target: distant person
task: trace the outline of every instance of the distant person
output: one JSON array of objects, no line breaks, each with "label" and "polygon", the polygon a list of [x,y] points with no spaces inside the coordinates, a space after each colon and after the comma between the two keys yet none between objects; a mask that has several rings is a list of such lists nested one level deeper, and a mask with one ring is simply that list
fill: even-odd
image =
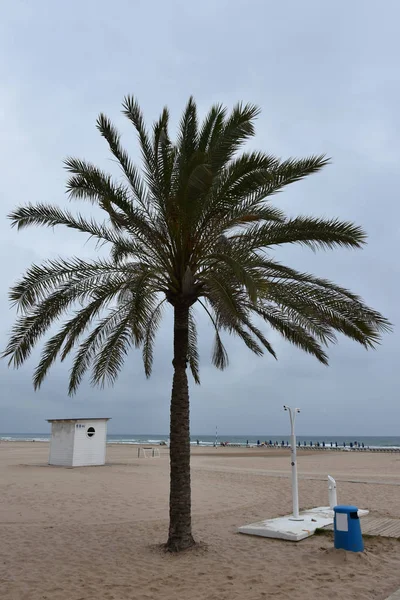
[{"label": "distant person", "polygon": [[364,443],[362,441],[362,448],[364,448]]},{"label": "distant person", "polygon": [[200,443],[198,439],[197,440],[196,442],[197,444],[198,447]]},{"label": "distant person", "polygon": [[322,444],[325,449],[325,443],[323,440]]},{"label": "distant person", "polygon": [[338,447],[338,443],[336,440],[335,445],[336,449]]},{"label": "distant person", "polygon": [[249,446],[249,440],[247,440],[246,445]]},{"label": "distant person", "polygon": [[307,444],[305,440],[303,445],[306,447]]},{"label": "distant person", "polygon": [[353,444],[351,441],[349,445],[350,445],[350,448],[353,448]]},{"label": "distant person", "polygon": [[260,446],[260,440],[257,440],[257,446]]}]

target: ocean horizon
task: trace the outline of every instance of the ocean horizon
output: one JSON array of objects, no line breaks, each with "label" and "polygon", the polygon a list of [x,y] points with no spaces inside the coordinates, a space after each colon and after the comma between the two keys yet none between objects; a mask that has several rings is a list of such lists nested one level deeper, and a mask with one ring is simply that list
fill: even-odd
[{"label": "ocean horizon", "polygon": [[[297,442],[307,446],[324,443],[329,447],[330,445],[347,446],[356,443],[371,448],[400,448],[400,436],[367,436],[355,434],[346,436],[340,435],[297,435]],[[290,444],[290,437],[287,435],[240,435],[218,434],[217,439],[215,435],[191,434],[191,445],[210,446],[226,442],[237,445],[257,445],[257,443],[271,442],[285,445]],[[135,445],[148,444],[160,444],[164,442],[168,444],[169,440],[169,434],[107,434],[107,443]],[[49,442],[51,433],[0,433],[0,441],[24,441]]]}]

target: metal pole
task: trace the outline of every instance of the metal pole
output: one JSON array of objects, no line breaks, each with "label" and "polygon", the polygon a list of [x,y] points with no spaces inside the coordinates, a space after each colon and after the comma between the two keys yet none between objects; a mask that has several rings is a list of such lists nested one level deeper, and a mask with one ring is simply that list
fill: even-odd
[{"label": "metal pole", "polygon": [[291,428],[291,456],[292,478],[292,493],[293,511],[293,515],[289,520],[301,521],[305,520],[299,516],[298,484],[297,463],[296,441],[295,428],[295,420],[296,414],[300,412],[300,408],[291,408],[284,405],[284,409],[289,412]]}]

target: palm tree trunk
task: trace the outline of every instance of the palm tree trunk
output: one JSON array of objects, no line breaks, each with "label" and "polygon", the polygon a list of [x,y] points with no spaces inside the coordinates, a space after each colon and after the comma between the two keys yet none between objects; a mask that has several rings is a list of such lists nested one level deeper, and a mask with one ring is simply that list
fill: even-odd
[{"label": "palm tree trunk", "polygon": [[177,304],[174,308],[174,355],[173,362],[174,370],[171,401],[170,418],[170,515],[169,536],[166,549],[177,552],[195,545],[191,529],[191,492],[190,469],[190,442],[189,419],[189,398],[187,372],[188,330],[189,306],[185,304]]}]

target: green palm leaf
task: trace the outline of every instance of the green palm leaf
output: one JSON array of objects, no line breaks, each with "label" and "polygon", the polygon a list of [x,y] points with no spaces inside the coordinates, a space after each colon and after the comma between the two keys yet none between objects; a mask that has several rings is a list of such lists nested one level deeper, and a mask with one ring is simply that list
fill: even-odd
[{"label": "green palm leaf", "polygon": [[197,328],[195,319],[192,308],[189,314],[189,325],[188,348],[188,356],[189,366],[194,380],[196,384],[200,384],[199,367],[199,356],[198,351],[197,332]]}]

